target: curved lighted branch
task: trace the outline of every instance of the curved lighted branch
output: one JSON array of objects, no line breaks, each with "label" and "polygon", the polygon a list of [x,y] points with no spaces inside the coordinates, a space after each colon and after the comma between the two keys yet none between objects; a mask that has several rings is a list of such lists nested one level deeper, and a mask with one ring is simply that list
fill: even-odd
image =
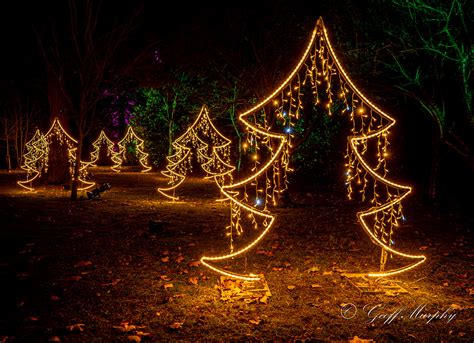
[{"label": "curved lighted branch", "polygon": [[[42,137],[35,134],[35,136],[40,137],[37,141],[40,143],[32,143],[34,149],[31,156],[35,159],[28,164],[33,165],[38,163],[43,166],[46,172],[48,168],[49,152],[49,146],[51,145],[53,138],[57,139],[61,145],[65,144],[68,152],[69,168],[72,179],[74,171],[74,165],[76,162],[76,151],[78,142],[71,136],[67,133],[60,123],[58,118],[55,118],[49,130]],[[88,162],[79,161],[80,165],[79,174],[79,180],[83,185],[77,189],[79,190],[85,190],[94,186],[96,182],[90,182],[85,180],[87,173]],[[23,187],[30,190],[34,190],[33,186],[27,187],[24,183],[34,181],[32,179],[17,183]],[[41,175],[40,171],[37,175],[35,172],[34,180]],[[33,170],[41,170],[35,167],[34,166]]]},{"label": "curved lighted branch", "polygon": [[[388,131],[395,123],[394,119],[382,111],[366,98],[351,81],[336,56],[330,43],[321,17],[317,22],[305,51],[294,69],[276,90],[254,107],[239,116],[240,121],[247,129],[251,138],[245,145],[253,145],[255,150],[253,174],[239,182],[221,187],[221,191],[231,202],[231,223],[228,227],[231,240],[231,252],[227,255],[200,258],[203,264],[220,273],[233,277],[252,280],[258,279],[257,275],[242,275],[224,270],[209,263],[229,259],[246,252],[257,244],[271,228],[275,218],[266,208],[267,201],[275,202],[275,179],[282,178],[286,182],[286,173],[289,169],[288,164],[288,149],[291,145],[295,124],[304,112],[302,97],[309,87],[314,105],[323,105],[330,115],[336,107],[333,100],[335,88],[332,84],[333,77],[339,85],[338,93],[339,101],[344,104],[343,112],[348,114],[353,124],[352,135],[348,137],[349,143],[347,157],[347,183],[350,198],[353,190],[353,183],[360,184],[362,201],[366,200],[367,186],[372,185],[372,207],[357,214],[359,221],[364,229],[376,244],[383,248],[379,272],[370,272],[366,275],[375,277],[391,275],[409,270],[425,261],[425,256],[408,254],[393,249],[392,232],[400,220],[405,220],[402,212],[401,201],[411,192],[411,187],[393,182],[387,179],[386,161],[388,142]],[[248,211],[257,230],[258,224],[255,218],[263,218],[263,229],[256,239],[238,250],[234,250],[232,238],[234,234],[240,235],[243,231],[241,223],[241,210]],[[384,271],[388,253],[415,260],[413,264],[393,270]],[[377,166],[371,167],[364,156],[372,139],[377,143]],[[272,132],[266,118],[270,113],[284,124],[284,133]],[[266,146],[271,152],[271,157],[263,166],[259,166],[257,153],[262,146]],[[247,193],[248,188],[255,189],[256,206],[249,205],[251,198]],[[259,209],[260,194],[264,193],[264,209]],[[265,185],[263,189],[259,185],[258,179],[265,177]],[[372,228],[367,221],[368,217],[374,218]],[[274,168],[279,162],[281,169]],[[256,120],[257,116],[263,117],[263,120]],[[256,143],[261,138],[261,144]],[[273,181],[269,175],[273,174]]]},{"label": "curved lighted branch", "polygon": [[105,144],[107,148],[107,156],[110,156],[111,160],[114,164],[111,169],[119,173],[119,167],[122,162],[120,158],[118,153],[114,151],[114,142],[108,138],[104,130],[101,130],[99,136],[93,143],[94,150],[91,152],[89,165],[93,166],[97,166],[94,164],[99,160],[100,150],[102,145]]},{"label": "curved lighted branch", "polygon": [[23,156],[24,162],[21,168],[27,172],[27,179],[23,181],[17,181],[18,185],[28,190],[33,191],[32,182],[36,179],[41,176],[44,170],[47,169],[47,156],[49,152],[49,148],[48,144],[40,130],[36,129],[35,133],[31,139],[27,142],[25,146],[27,151]]},{"label": "curved lighted branch", "polygon": [[230,173],[236,168],[230,164],[230,147],[231,141],[218,131],[210,119],[207,107],[203,105],[196,119],[187,129],[187,130],[172,143],[174,154],[167,157],[167,162],[166,170],[162,171],[162,174],[169,178],[168,183],[171,186],[157,189],[161,194],[173,200],[179,199],[175,195],[175,191],[185,179],[187,174],[192,171],[192,161],[193,151],[196,151],[196,156],[201,168],[207,173],[206,178],[213,178],[219,186],[223,184],[226,176],[231,177]]},{"label": "curved lighted branch", "polygon": [[124,161],[126,152],[127,144],[134,143],[136,144],[137,157],[141,166],[144,168],[141,172],[146,172],[151,171],[152,167],[148,165],[148,153],[144,153],[144,140],[138,137],[135,132],[131,126],[129,126],[125,135],[118,143],[119,151],[116,156],[116,161],[115,159],[116,165],[112,168],[118,172]]}]

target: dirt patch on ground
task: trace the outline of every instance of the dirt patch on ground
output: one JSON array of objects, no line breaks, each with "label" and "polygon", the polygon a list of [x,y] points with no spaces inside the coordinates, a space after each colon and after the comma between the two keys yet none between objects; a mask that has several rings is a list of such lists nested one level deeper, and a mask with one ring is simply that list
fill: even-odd
[{"label": "dirt patch on ground", "polygon": [[[395,236],[404,251],[423,251],[428,257],[428,263],[396,278],[410,293],[399,295],[362,295],[341,275],[344,271],[359,272],[376,268],[378,251],[357,223],[355,213],[359,205],[348,202],[338,192],[316,189],[293,192],[294,207],[274,210],[278,217],[274,228],[255,250],[243,258],[232,261],[232,267],[264,273],[273,295],[265,303],[221,302],[217,287],[219,275],[196,263],[203,253],[220,253],[227,248],[224,229],[229,219],[228,205],[214,200],[220,197],[213,183],[190,177],[179,191],[183,201],[169,202],[155,191],[167,181],[158,173],[110,173],[99,168],[94,175],[99,183],[108,182],[113,186],[98,200],[69,201],[67,192],[58,187],[42,188],[34,192],[25,192],[14,184],[21,174],[0,173],[0,275],[3,287],[0,305],[0,337],[15,341],[55,341],[222,340],[236,339],[249,340],[298,339],[329,340],[348,340],[355,336],[378,341],[472,341],[473,290],[472,279],[473,254],[470,236],[473,225],[472,216],[425,206],[412,199],[406,206],[405,214],[409,220]],[[149,220],[160,223],[156,231],[149,231]],[[441,318],[429,319],[437,313]]]}]

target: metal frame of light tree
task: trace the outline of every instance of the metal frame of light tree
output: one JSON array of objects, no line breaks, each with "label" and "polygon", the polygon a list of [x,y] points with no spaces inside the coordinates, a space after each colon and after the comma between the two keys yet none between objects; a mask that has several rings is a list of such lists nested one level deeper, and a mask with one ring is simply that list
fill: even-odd
[{"label": "metal frame of light tree", "polygon": [[119,167],[121,167],[124,161],[124,156],[126,152],[126,145],[129,143],[134,143],[136,148],[136,154],[138,158],[140,164],[144,169],[140,172],[146,172],[151,171],[152,167],[148,165],[148,153],[144,152],[144,140],[137,136],[137,135],[131,126],[129,126],[126,133],[122,139],[118,143],[119,150],[117,154],[118,161],[116,165],[112,168],[119,173]]},{"label": "metal frame of light tree", "polygon": [[[201,167],[207,174],[204,178],[214,178],[218,185],[224,184],[227,175],[232,180],[231,172],[236,168],[230,164],[230,147],[231,141],[218,131],[210,119],[207,106],[203,105],[197,118],[187,129],[183,134],[173,141],[172,145],[174,150],[174,154],[167,157],[168,164],[162,174],[169,178],[168,184],[172,186],[164,188],[158,188],[158,191],[163,195],[173,200],[179,200],[175,193],[176,188],[185,180],[187,174],[192,171],[192,159],[193,149],[197,150],[197,159]],[[209,147],[211,147],[211,153],[209,157]],[[205,139],[210,140],[210,144]]]},{"label": "metal frame of light tree", "polygon": [[107,147],[107,156],[110,156],[111,160],[114,164],[111,169],[117,172],[120,172],[117,168],[121,165],[121,160],[118,155],[118,152],[114,151],[114,142],[108,138],[108,137],[102,129],[97,139],[93,143],[94,150],[91,153],[90,158],[90,162],[89,162],[91,166],[96,166],[95,163],[99,158],[100,150],[101,147],[104,143]]},{"label": "metal frame of light tree", "polygon": [[[69,169],[71,177],[73,179],[74,171],[74,165],[76,161],[77,140],[68,134],[61,124],[58,118],[56,116],[49,130],[42,137],[46,143],[46,145],[42,146],[35,145],[38,150],[34,154],[35,160],[30,160],[30,166],[34,163],[42,163],[46,172],[48,168],[49,150],[49,146],[51,145],[53,137],[57,136],[58,140],[61,145],[66,144],[68,153]],[[85,186],[77,188],[80,190],[86,190],[94,186],[96,182],[89,182],[84,179],[87,174],[86,168],[90,165],[88,162],[79,161],[80,165],[79,174],[79,181]],[[31,186],[28,188],[18,182],[19,185],[30,190],[35,190]],[[31,182],[31,179],[22,182]],[[35,178],[41,175],[41,171]]]},{"label": "metal frame of light tree", "polygon": [[[245,275],[237,274],[209,264],[238,256],[250,250],[267,234],[274,222],[275,216],[271,215],[266,207],[267,201],[275,202],[275,189],[268,175],[273,165],[273,180],[279,171],[274,169],[276,162],[281,163],[283,172],[288,172],[288,157],[287,150],[291,143],[293,129],[303,109],[301,88],[310,82],[314,103],[324,107],[330,115],[337,107],[334,101],[334,89],[331,83],[334,76],[339,86],[337,99],[345,105],[343,112],[348,114],[353,124],[352,135],[348,137],[348,149],[346,157],[348,197],[352,196],[354,187],[358,187],[362,202],[366,200],[367,187],[372,186],[372,208],[356,213],[358,220],[373,242],[381,248],[380,270],[376,272],[367,272],[366,276],[379,277],[397,274],[411,269],[426,261],[426,256],[409,254],[393,249],[392,231],[404,220],[401,202],[411,191],[411,187],[388,180],[386,162],[388,142],[388,131],[397,121],[374,105],[353,83],[339,61],[330,43],[327,31],[321,18],[319,18],[308,45],[303,55],[294,69],[278,88],[264,100],[238,117],[250,133],[250,143],[255,145],[255,166],[252,170],[254,174],[236,183],[223,186],[220,191],[231,201],[231,222],[228,227],[231,237],[235,232],[238,236],[244,231],[240,223],[242,209],[248,211],[257,230],[256,216],[263,218],[263,229],[256,239],[242,248],[235,251],[231,240],[230,254],[201,258],[202,263],[215,271],[228,276],[249,280],[260,279],[256,274]],[[270,132],[266,120],[265,112],[270,110],[283,121],[286,134]],[[385,271],[388,253],[417,261],[401,268]],[[262,137],[262,145],[271,150],[271,158],[260,168],[257,163],[259,146],[256,140]],[[365,155],[368,150],[368,143],[375,140],[377,166],[370,166]],[[258,208],[261,203],[249,204],[248,185],[256,191],[255,199],[259,199],[259,192],[265,194],[263,209]],[[258,189],[258,179],[261,175],[266,177],[263,189]],[[263,116],[263,121],[256,121],[257,115]],[[277,145],[271,143],[271,139],[279,141]],[[373,222],[372,228],[368,221],[369,217]],[[327,102],[322,105],[321,101],[324,97]],[[243,192],[238,189],[244,187]]]},{"label": "metal frame of light tree", "polygon": [[27,151],[23,156],[24,161],[21,168],[27,172],[27,179],[23,181],[17,181],[18,185],[28,190],[33,191],[32,182],[36,179],[41,176],[43,172],[47,167],[47,158],[44,158],[45,154],[47,155],[49,152],[49,148],[48,144],[40,130],[37,128],[32,138],[27,142],[25,146]]}]

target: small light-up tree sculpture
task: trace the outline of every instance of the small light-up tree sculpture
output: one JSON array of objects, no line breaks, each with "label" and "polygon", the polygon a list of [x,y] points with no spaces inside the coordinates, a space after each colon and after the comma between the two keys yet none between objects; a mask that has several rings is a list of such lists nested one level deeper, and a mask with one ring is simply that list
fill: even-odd
[{"label": "small light-up tree sculpture", "polygon": [[[231,202],[231,219],[227,234],[231,237],[230,252],[220,256],[205,256],[201,258],[202,263],[215,271],[232,277],[250,280],[258,279],[258,275],[248,274],[244,275],[231,272],[217,266],[217,262],[224,261],[242,254],[254,247],[269,231],[276,218],[268,210],[267,204],[276,203],[276,179],[283,178],[287,184],[286,174],[289,170],[288,149],[291,145],[297,123],[304,111],[310,110],[311,106],[321,106],[330,115],[338,111],[348,116],[352,124],[352,132],[348,139],[346,170],[348,193],[350,199],[357,187],[362,202],[370,200],[371,208],[356,213],[360,223],[373,242],[381,248],[380,270],[376,272],[367,272],[367,276],[380,277],[400,273],[413,268],[425,261],[425,256],[409,254],[394,249],[392,237],[395,229],[404,219],[401,202],[411,192],[411,187],[390,181],[387,177],[388,131],[397,121],[374,105],[353,83],[339,61],[330,43],[325,26],[321,18],[317,22],[305,51],[296,66],[287,78],[267,98],[239,116],[240,120],[248,130],[248,138],[244,148],[252,149],[254,162],[251,175],[236,183],[222,186],[221,191]],[[236,249],[233,240],[244,233],[242,212],[246,213],[258,234],[255,239]],[[389,254],[416,261],[406,266],[389,270],[385,270]],[[280,122],[279,126],[269,124],[268,117],[275,118]],[[310,96],[312,104],[308,107],[305,100]],[[277,127],[283,128],[282,132],[274,132]],[[266,158],[262,158],[264,149]]]},{"label": "small light-up tree sculpture", "polygon": [[101,130],[99,136],[93,143],[94,150],[91,152],[90,159],[90,166],[96,166],[96,162],[99,160],[101,148],[105,145],[107,149],[107,155],[111,160],[115,164],[110,168],[118,173],[120,169],[116,169],[121,165],[121,160],[118,153],[114,149],[114,142],[108,138],[104,130]]},{"label": "small light-up tree sculpture", "polygon": [[47,169],[47,157],[49,153],[49,148],[48,144],[40,130],[36,129],[35,133],[31,139],[27,142],[25,146],[27,152],[23,156],[24,162],[21,168],[27,172],[27,179],[23,181],[18,181],[17,184],[24,188],[28,190],[35,190],[32,186],[32,182],[43,174]]},{"label": "small light-up tree sculpture", "polygon": [[136,155],[138,159],[139,163],[143,168],[141,172],[149,172],[152,168],[148,163],[148,153],[144,152],[144,140],[137,136],[137,135],[131,126],[129,126],[125,135],[118,143],[119,150],[116,156],[117,163],[114,167],[114,171],[119,171],[118,167],[121,167],[126,159],[127,147],[131,144],[135,144]]},{"label": "small light-up tree sculpture", "polygon": [[[50,163],[50,154],[61,153],[51,149],[52,145],[56,144],[60,147],[65,146],[67,153],[68,167],[68,172],[72,177],[74,170],[74,166],[76,162],[76,157],[77,141],[66,132],[60,123],[58,118],[55,118],[48,132],[42,136],[34,135],[40,138],[36,139],[38,143],[32,142],[32,146],[36,146],[32,154],[29,158],[29,165],[34,166],[32,170],[36,170],[39,172],[34,179],[49,172],[51,168]],[[80,174],[79,181],[82,183],[78,190],[85,190],[94,186],[95,182],[86,181],[87,172],[86,168],[90,163],[79,161],[80,165]],[[33,186],[25,187],[25,183],[31,182],[32,178],[28,180],[18,182],[19,185],[30,190],[34,190]],[[40,170],[35,166],[41,166]]]},{"label": "small light-up tree sculpture", "polygon": [[206,174],[206,178],[214,178],[218,185],[222,185],[224,182],[232,180],[231,172],[236,168],[230,164],[230,147],[231,141],[221,134],[214,125],[209,116],[207,106],[202,106],[199,114],[193,124],[189,126],[185,132],[172,143],[174,154],[167,157],[168,163],[166,169],[161,173],[169,178],[168,184],[171,186],[164,188],[159,188],[158,191],[165,196],[174,200],[179,199],[175,195],[175,190],[185,179],[187,174],[192,171],[193,151],[196,155],[197,161]]}]

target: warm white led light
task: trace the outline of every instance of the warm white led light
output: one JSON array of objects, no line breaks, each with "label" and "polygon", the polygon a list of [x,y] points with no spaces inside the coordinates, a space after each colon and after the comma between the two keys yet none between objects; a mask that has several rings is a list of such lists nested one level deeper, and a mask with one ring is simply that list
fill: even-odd
[{"label": "warm white led light", "polygon": [[[359,212],[357,216],[363,228],[377,245],[381,246],[382,254],[380,272],[367,272],[368,276],[380,277],[404,272],[417,266],[425,261],[425,256],[404,253],[394,249],[392,237],[393,230],[404,217],[401,211],[401,202],[411,191],[411,187],[388,180],[385,157],[388,144],[387,134],[396,121],[376,106],[362,94],[350,79],[338,59],[330,42],[321,17],[317,22],[309,42],[302,56],[287,78],[264,100],[239,116],[239,120],[247,130],[247,141],[243,145],[245,150],[252,148],[252,155],[254,162],[251,175],[237,182],[222,186],[221,191],[231,203],[231,222],[228,227],[231,240],[231,253],[218,256],[205,256],[201,258],[202,264],[222,274],[238,278],[252,280],[259,279],[255,274],[245,275],[234,273],[215,266],[209,263],[230,259],[250,250],[267,234],[276,219],[267,209],[267,201],[276,204],[275,195],[283,190],[276,190],[275,185],[280,177],[287,182],[286,175],[289,171],[288,158],[294,124],[300,117],[300,113],[303,109],[301,97],[303,93],[302,87],[309,81],[315,104],[323,105],[331,115],[333,94],[338,94],[339,101],[343,101],[345,110],[353,124],[352,135],[348,137],[347,168],[346,172],[348,191],[348,197],[352,197],[352,183],[359,187],[362,201],[369,200],[373,205],[370,209]],[[263,230],[252,242],[235,251],[232,239],[234,233],[239,236],[244,232],[241,223],[242,210],[246,210],[256,230],[259,226],[255,217],[263,219]],[[389,271],[384,270],[388,253],[417,261],[407,266]],[[283,121],[287,129],[282,133],[271,132],[266,117],[266,111],[273,111],[276,117]],[[377,166],[373,168],[366,161],[365,155],[368,150],[368,143],[373,140],[377,143]],[[263,147],[267,147],[271,154],[266,163],[260,162],[258,151]],[[372,199],[365,199],[369,183],[372,182]],[[321,104],[318,92],[324,92],[329,102]],[[369,215],[375,220],[371,228],[365,220]],[[386,199],[381,200],[380,190],[386,193]],[[339,76],[339,82],[333,82],[333,76]],[[247,194],[251,190],[255,191],[254,197]],[[341,89],[333,89],[335,84],[339,84]],[[263,121],[255,119],[259,115],[263,117]]]},{"label": "warm white led light", "polygon": [[192,171],[192,157],[194,152],[201,167],[206,173],[206,178],[212,178],[216,181],[217,185],[223,184],[226,176],[232,181],[231,173],[236,168],[230,164],[230,147],[231,141],[219,132],[210,119],[207,107],[203,105],[199,114],[194,122],[188,127],[186,131],[173,142],[174,154],[167,157],[168,163],[162,174],[169,178],[169,187],[158,188],[158,192],[172,200],[178,200],[175,191],[184,181],[188,173]]},{"label": "warm white led light", "polygon": [[140,172],[149,172],[152,168],[148,163],[148,153],[144,152],[144,140],[137,136],[137,135],[131,126],[129,126],[126,133],[122,139],[118,142],[118,146],[119,150],[116,156],[116,165],[112,168],[119,173],[119,169],[123,164],[125,157],[127,145],[131,143],[135,143],[137,157],[140,164],[143,168]]},{"label": "warm white led light", "polygon": [[[29,159],[28,166],[24,165],[28,173],[27,180],[18,182],[19,185],[29,190],[35,190],[31,185],[32,181],[40,176],[43,171],[46,172],[48,167],[49,151],[49,147],[52,142],[53,138],[57,139],[61,145],[65,144],[68,150],[69,168],[72,179],[74,174],[74,165],[76,161],[77,141],[65,131],[58,118],[55,118],[50,128],[46,134],[42,135],[38,129],[30,142],[29,141],[31,150],[27,152],[25,160]],[[94,186],[95,182],[86,181],[85,178],[87,174],[86,168],[88,167],[89,163],[87,162],[79,161],[80,165],[79,174],[79,180],[83,186],[78,187],[78,190],[85,190]],[[33,174],[32,179],[28,176]],[[30,182],[30,186],[26,185]],[[39,168],[36,166],[42,166]]]}]

